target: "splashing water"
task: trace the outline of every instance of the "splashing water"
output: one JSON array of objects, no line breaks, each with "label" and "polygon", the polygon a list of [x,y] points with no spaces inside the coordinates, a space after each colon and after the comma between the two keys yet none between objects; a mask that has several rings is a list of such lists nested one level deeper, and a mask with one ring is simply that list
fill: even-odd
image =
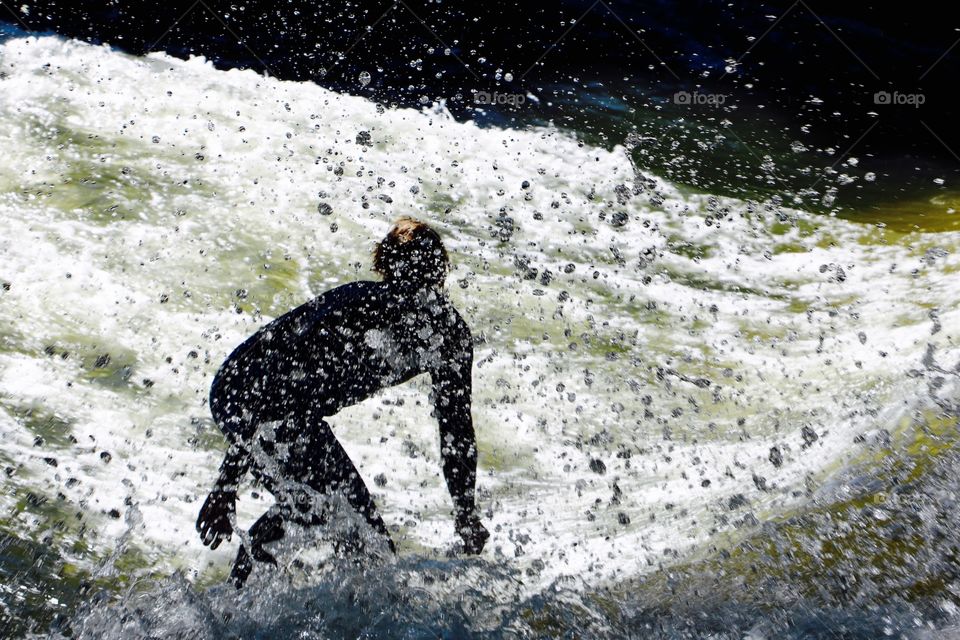
[{"label": "splashing water", "polygon": [[[916,483],[942,467],[954,439],[960,322],[956,293],[960,234],[902,232],[805,213],[774,202],[749,202],[690,192],[634,168],[626,148],[597,149],[556,128],[504,130],[455,121],[441,108],[396,110],[304,83],[284,82],[157,54],[137,59],[106,48],[46,37],[11,39],[0,45],[0,210],[5,228],[0,243],[0,457],[6,470],[0,526],[7,539],[38,542],[56,554],[57,576],[42,576],[0,554],[5,617],[17,620],[26,602],[56,612],[62,604],[37,584],[85,580],[123,594],[115,611],[99,600],[71,623],[81,636],[250,635],[453,637],[463,634],[683,636],[688,627],[655,626],[640,597],[681,564],[715,577],[734,571],[708,567],[710,554],[755,534],[824,527],[823,508],[892,490],[892,460],[917,462]],[[192,528],[200,502],[214,477],[224,443],[204,404],[212,374],[231,349],[269,319],[340,283],[369,278],[369,251],[399,214],[418,215],[440,229],[454,257],[448,292],[476,334],[474,418],[480,447],[479,501],[493,535],[480,561],[445,558],[455,539],[424,379],[397,387],[330,420],[371,488],[400,548],[399,559],[349,564],[324,556],[322,571],[261,575],[241,594],[219,585],[235,549],[205,550]],[[238,519],[246,527],[271,504],[254,486],[240,496]],[[759,624],[742,609],[743,631],[802,627],[798,612]],[[703,601],[700,619],[706,627],[734,611]],[[909,607],[865,630],[914,623]],[[840,607],[827,626],[847,624]]]}]

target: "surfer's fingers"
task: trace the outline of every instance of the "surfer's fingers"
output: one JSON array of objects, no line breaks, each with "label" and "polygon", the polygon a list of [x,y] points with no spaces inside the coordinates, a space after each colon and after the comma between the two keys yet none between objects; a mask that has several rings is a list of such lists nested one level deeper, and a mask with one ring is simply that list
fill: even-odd
[{"label": "surfer's fingers", "polygon": [[205,546],[209,546],[215,540],[216,536],[215,532],[210,528],[208,527],[201,533],[202,541]]},{"label": "surfer's fingers", "polygon": [[212,532],[211,549],[216,549],[224,540],[228,541],[232,539],[232,528],[228,526],[220,530]]}]

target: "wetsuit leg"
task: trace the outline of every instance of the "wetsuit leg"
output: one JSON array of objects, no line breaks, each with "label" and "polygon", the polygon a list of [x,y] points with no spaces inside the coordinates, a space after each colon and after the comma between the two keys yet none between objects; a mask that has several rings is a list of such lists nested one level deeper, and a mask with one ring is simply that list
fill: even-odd
[{"label": "wetsuit leg", "polygon": [[249,530],[249,539],[251,547],[250,553],[246,551],[245,545],[241,544],[230,576],[231,582],[239,589],[246,581],[253,568],[253,560],[270,564],[276,566],[276,560],[273,555],[266,551],[262,546],[282,539],[284,535],[283,523],[284,519],[284,510],[276,508],[271,508],[256,521]]},{"label": "wetsuit leg", "polygon": [[[281,539],[284,535],[284,521],[291,521],[303,526],[317,526],[326,522],[326,514],[317,511],[313,502],[298,485],[305,485],[318,494],[342,494],[354,509],[385,539],[391,551],[395,553],[395,547],[370,493],[354,464],[325,421],[303,412],[298,416],[289,418],[269,436],[257,435],[259,456],[267,456],[269,460],[259,460],[255,452],[251,471],[260,483],[277,498],[278,502],[250,528],[250,552],[241,545],[230,578],[239,589],[253,569],[253,560],[275,564],[275,559],[262,546]],[[359,551],[363,545],[357,540],[336,547],[338,551]]]},{"label": "wetsuit leg", "polygon": [[282,510],[276,509],[271,509],[256,521],[249,531],[249,535],[252,556],[255,560],[276,565],[276,559],[263,548],[264,545],[278,541],[284,537],[283,516]]},{"label": "wetsuit leg", "polygon": [[385,524],[368,489],[354,464],[333,433],[328,423],[321,419],[308,417],[304,426],[306,432],[310,434],[310,442],[307,454],[311,463],[306,478],[307,484],[317,492],[343,495],[357,512],[361,514],[374,530],[383,536],[391,550],[395,553],[395,548]]},{"label": "wetsuit leg", "polygon": [[[326,514],[315,510],[311,499],[295,486],[301,482],[317,493],[326,495],[337,494],[344,496],[355,510],[362,515],[372,528],[384,537],[392,551],[396,550],[369,491],[352,461],[335,436],[329,424],[319,416],[312,416],[309,410],[302,410],[295,413],[295,418],[287,420],[277,433],[277,441],[285,446],[277,446],[277,456],[285,456],[279,465],[286,488],[284,501],[288,509],[286,516],[304,526],[315,526],[323,523]],[[278,491],[267,484],[273,494],[278,496]]]}]

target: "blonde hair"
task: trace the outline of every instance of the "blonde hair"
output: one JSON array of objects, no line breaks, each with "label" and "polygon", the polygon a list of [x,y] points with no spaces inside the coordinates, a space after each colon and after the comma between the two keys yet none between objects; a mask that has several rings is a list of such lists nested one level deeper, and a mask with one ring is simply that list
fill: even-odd
[{"label": "blonde hair", "polygon": [[394,280],[437,285],[442,285],[449,269],[449,258],[440,236],[426,223],[408,216],[404,216],[396,220],[393,227],[384,239],[375,245],[373,256],[373,270],[388,281]]}]

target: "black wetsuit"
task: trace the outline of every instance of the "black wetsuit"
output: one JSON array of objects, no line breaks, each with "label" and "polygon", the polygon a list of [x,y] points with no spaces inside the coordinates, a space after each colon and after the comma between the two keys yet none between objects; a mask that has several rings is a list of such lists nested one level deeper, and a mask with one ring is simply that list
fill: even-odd
[{"label": "black wetsuit", "polygon": [[[322,521],[296,504],[301,498],[294,487],[305,486],[320,493],[340,492],[389,541],[387,530],[362,479],[323,418],[424,372],[432,376],[434,412],[439,424],[443,473],[457,513],[473,513],[477,455],[471,415],[472,338],[468,326],[440,290],[431,287],[420,289],[403,283],[361,281],[338,287],[272,321],[238,347],[221,366],[211,387],[210,404],[214,418],[231,443],[221,474],[239,480],[247,469],[278,498],[279,509],[267,513],[250,529],[253,558],[272,561],[261,545],[283,537],[283,519],[301,519],[306,525]],[[251,564],[242,545],[235,570],[247,575]]]}]

